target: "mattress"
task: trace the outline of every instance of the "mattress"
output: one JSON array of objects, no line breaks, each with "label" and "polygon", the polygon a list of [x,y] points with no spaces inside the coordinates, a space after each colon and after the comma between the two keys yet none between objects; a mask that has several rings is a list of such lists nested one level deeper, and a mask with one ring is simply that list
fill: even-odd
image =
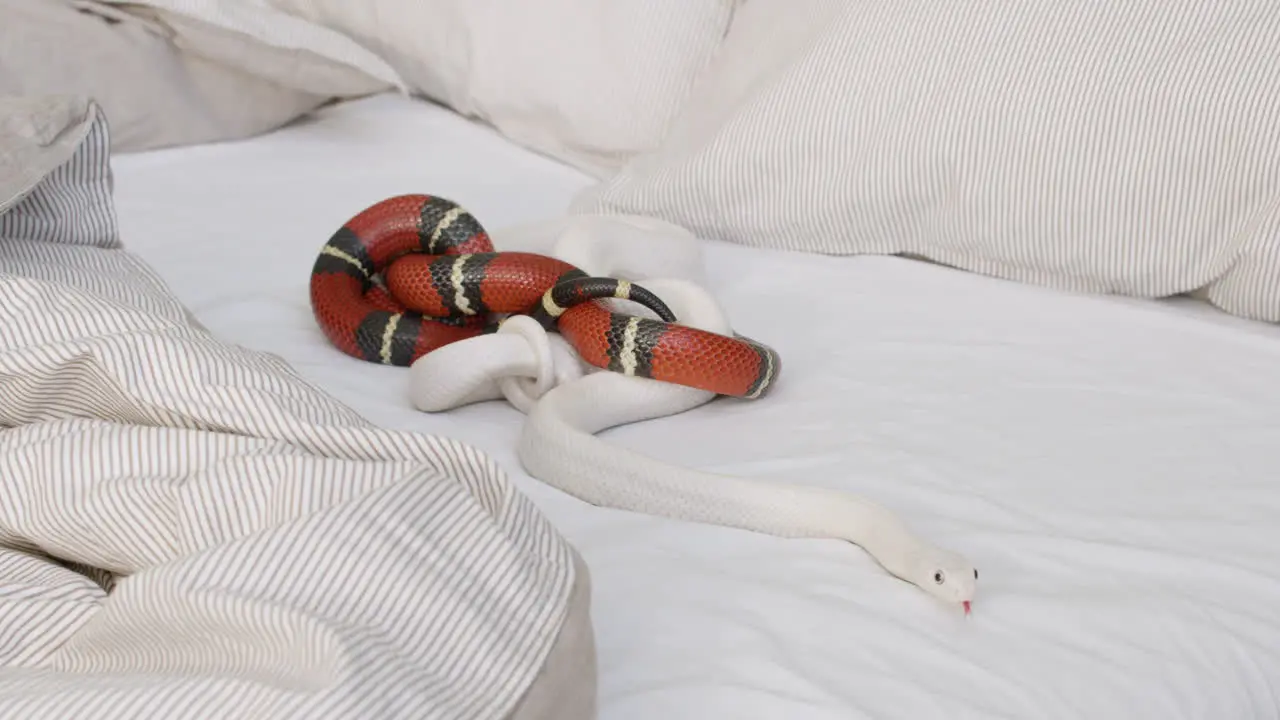
[{"label": "mattress", "polygon": [[590,179],[438,107],[388,95],[328,108],[307,121],[253,140],[115,158],[118,217],[127,247],[146,260],[211,333],[277,355],[317,386],[380,426],[457,438],[488,453],[582,555],[590,569],[599,671],[599,716],[605,720],[707,718],[1280,718],[1280,341],[1280,328],[1233,318],[1192,300],[1152,301],[1068,294],[894,257],[826,257],[706,243],[706,282],[740,331],[777,348],[784,360],[773,394],[754,402],[720,399],[686,413],[609,430],[606,440],[679,466],[843,489],[864,495],[896,511],[924,537],[969,556],[982,571],[978,595],[969,618],[888,575],[856,546],[834,541],[787,539],[594,507],[543,485],[523,472],[515,454],[523,414],[499,401],[437,414],[417,413],[407,399],[407,371],[352,360],[327,344],[311,317],[306,284],[316,252],[338,225],[371,202],[406,191],[439,194],[461,202],[501,239],[510,230],[554,222]]}]

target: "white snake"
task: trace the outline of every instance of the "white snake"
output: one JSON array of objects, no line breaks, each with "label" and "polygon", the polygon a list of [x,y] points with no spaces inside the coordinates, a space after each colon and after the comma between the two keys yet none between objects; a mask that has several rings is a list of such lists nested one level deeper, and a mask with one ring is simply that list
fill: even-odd
[{"label": "white snake", "polygon": [[[462,405],[504,397],[527,415],[517,454],[528,474],[589,504],[677,519],[745,529],[782,537],[831,538],[852,542],[867,551],[885,570],[943,601],[961,605],[967,615],[975,589],[978,572],[964,557],[918,538],[896,514],[859,496],[846,492],[709,473],[676,467],[600,440],[595,434],[612,427],[687,411],[714,399],[713,393],[588,367],[558,335],[550,335],[534,320],[516,315],[504,322],[499,332],[451,343],[422,357],[412,365],[410,398],[418,410],[440,413]],[[623,278],[642,284],[666,302],[683,324],[725,334],[732,331],[721,308],[700,285],[701,257],[696,238],[681,229],[652,220],[631,218],[581,218],[555,225],[530,227],[502,238],[500,247],[550,254],[596,275]]]}]

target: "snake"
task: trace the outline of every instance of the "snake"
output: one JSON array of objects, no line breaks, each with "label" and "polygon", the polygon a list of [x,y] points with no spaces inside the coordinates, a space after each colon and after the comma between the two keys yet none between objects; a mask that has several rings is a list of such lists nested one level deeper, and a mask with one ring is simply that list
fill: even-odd
[{"label": "snake", "polygon": [[[403,367],[446,345],[493,331],[511,314],[527,315],[563,335],[588,364],[618,373],[688,386],[727,396],[758,400],[769,391],[780,370],[780,356],[771,347],[741,335],[724,335],[682,325],[652,292],[626,279],[595,277],[557,258],[528,252],[497,252],[487,231],[474,215],[453,200],[422,193],[390,196],[359,211],[330,236],[314,262],[310,279],[310,299],[314,317],[330,343],[353,358]],[[655,312],[657,319],[619,312],[606,303],[607,299],[633,301]]]},{"label": "snake", "polygon": [[[495,252],[490,237],[475,217],[450,200],[426,195],[403,195],[374,204],[344,223],[322,248],[310,278],[313,314],[331,343],[349,355],[371,362],[410,366],[410,396],[415,409],[439,413],[473,402],[503,397],[527,414],[516,453],[526,472],[587,504],[792,538],[836,539],[860,546],[887,572],[969,615],[979,573],[970,560],[915,533],[896,513],[858,494],[832,488],[723,474],[670,465],[640,452],[606,443],[597,435],[620,425],[688,411],[722,395],[754,401],[773,389],[781,362],[773,349],[733,331],[721,308],[698,283],[672,278],[645,278],[643,286],[617,277],[644,275],[643,265],[655,265],[651,243],[630,256],[596,237],[592,248],[563,243],[554,254]],[[643,318],[616,310],[617,300],[632,300],[656,317]]]}]

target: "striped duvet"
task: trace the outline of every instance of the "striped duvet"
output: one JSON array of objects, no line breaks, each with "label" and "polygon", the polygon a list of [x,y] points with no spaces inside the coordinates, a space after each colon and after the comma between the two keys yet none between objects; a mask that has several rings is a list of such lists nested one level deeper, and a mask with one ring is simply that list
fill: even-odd
[{"label": "striped duvet", "polygon": [[277,358],[222,342],[199,326],[152,272],[120,244],[110,194],[107,124],[94,103],[76,98],[0,99],[0,718],[551,718],[575,720],[594,717],[594,652],[587,606],[587,576],[576,553],[485,455],[449,439],[379,429],[307,383]]}]

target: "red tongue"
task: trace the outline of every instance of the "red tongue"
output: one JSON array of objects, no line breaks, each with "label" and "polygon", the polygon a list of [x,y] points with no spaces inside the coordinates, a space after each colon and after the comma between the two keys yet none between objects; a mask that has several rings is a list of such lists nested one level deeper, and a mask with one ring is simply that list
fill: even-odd
[{"label": "red tongue", "polygon": [[970,601],[963,601],[963,607],[965,615],[968,616],[970,613]]}]

